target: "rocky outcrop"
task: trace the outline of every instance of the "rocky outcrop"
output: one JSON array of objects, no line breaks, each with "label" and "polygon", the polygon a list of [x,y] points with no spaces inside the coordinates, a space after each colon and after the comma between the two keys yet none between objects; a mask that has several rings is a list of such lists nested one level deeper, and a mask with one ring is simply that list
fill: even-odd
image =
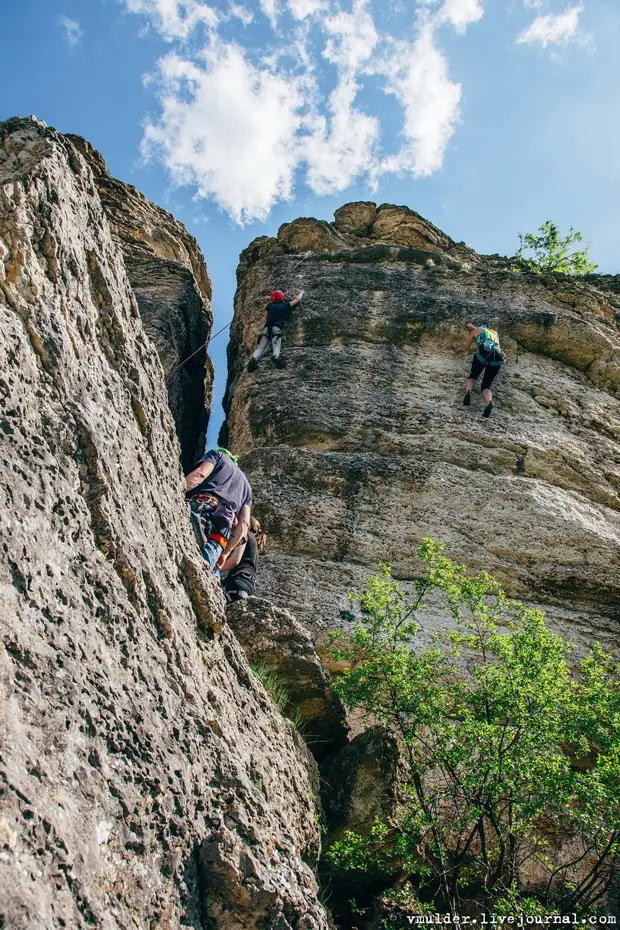
[{"label": "rocky outcrop", "polygon": [[137,301],[144,328],[156,348],[165,373],[168,399],[181,445],[183,469],[189,471],[203,452],[213,380],[213,366],[205,348],[212,328],[211,300],[212,294],[211,284],[201,251],[194,237],[169,213],[145,198],[134,186],[126,184],[111,176],[101,155],[85,140],[78,136],[67,136],[73,145],[84,155],[92,171],[96,188],[115,240],[121,248],[130,285]]},{"label": "rocky outcrop", "polygon": [[[368,838],[377,820],[389,825],[401,810],[406,797],[403,788],[406,772],[401,751],[393,734],[384,726],[371,726],[324,762],[321,768],[321,794],[326,824],[325,848],[329,849],[334,842],[341,839],[347,830]],[[380,895],[394,880],[378,869],[372,868],[342,871],[332,868],[329,862],[323,862],[323,883],[330,891],[330,905],[339,927],[360,927],[360,913],[366,912],[361,926],[382,927],[381,919],[371,920],[371,915],[380,914],[382,910]]]},{"label": "rocky outcrop", "polygon": [[290,707],[296,710],[305,741],[318,761],[340,748],[346,743],[348,729],[345,722],[345,712],[340,700],[330,691],[331,677],[320,662],[309,634],[290,612],[276,607],[264,598],[253,597],[233,604],[227,609],[227,621],[244,649],[249,661],[276,675],[285,691]]},{"label": "rocky outcrop", "polygon": [[[545,607],[554,627],[582,644],[597,639],[610,648],[617,648],[620,594],[620,301],[609,279],[577,279],[517,272],[500,256],[482,256],[447,236],[408,208],[361,203],[341,207],[333,224],[303,218],[282,228],[275,239],[259,238],[241,254],[229,357],[230,371],[226,401],[228,442],[240,454],[253,484],[259,515],[270,533],[270,551],[263,560],[262,587],[317,631],[348,616],[346,591],[359,585],[380,560],[391,562],[396,576],[409,581],[420,572],[415,550],[424,536],[444,540],[450,556],[472,568],[494,572],[511,595]],[[469,320],[497,325],[508,360],[497,382],[495,413],[482,421],[479,395],[468,410],[461,405],[470,360],[455,353]],[[266,362],[251,376],[244,369],[260,326],[266,297],[275,285],[293,293],[303,286],[307,295],[284,334],[287,370],[279,372]],[[426,636],[445,621],[439,610],[424,615]]]},{"label": "rocky outcrop", "polygon": [[325,762],[321,770],[322,794],[324,810],[329,829],[326,845],[341,837],[344,830],[352,830],[367,837],[376,818],[388,823],[394,815],[401,800],[400,791],[403,779],[401,756],[396,738],[384,726],[373,726],[357,736]]},{"label": "rocky outcrop", "polygon": [[72,141],[32,119],[0,123],[0,391],[2,406],[0,634],[0,925],[11,930],[97,927],[319,929],[327,926],[311,867],[319,853],[314,760],[251,674],[245,656],[224,621],[222,596],[199,558],[186,518],[177,438],[167,402],[161,364],[143,326],[134,293],[89,164]]}]

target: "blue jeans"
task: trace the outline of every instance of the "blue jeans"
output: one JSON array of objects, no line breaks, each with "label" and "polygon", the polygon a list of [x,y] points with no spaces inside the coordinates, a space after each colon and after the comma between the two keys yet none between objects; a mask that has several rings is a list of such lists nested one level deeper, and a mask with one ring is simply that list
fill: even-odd
[{"label": "blue jeans", "polygon": [[218,542],[212,539],[208,539],[202,551],[203,558],[209,565],[211,569],[214,569],[219,558],[223,551],[222,545]]},{"label": "blue jeans", "polygon": [[224,549],[223,540],[227,540],[231,529],[220,520],[216,521],[211,519],[216,507],[199,500],[191,500],[190,505],[194,526],[200,526],[202,539],[202,557],[213,570]]}]

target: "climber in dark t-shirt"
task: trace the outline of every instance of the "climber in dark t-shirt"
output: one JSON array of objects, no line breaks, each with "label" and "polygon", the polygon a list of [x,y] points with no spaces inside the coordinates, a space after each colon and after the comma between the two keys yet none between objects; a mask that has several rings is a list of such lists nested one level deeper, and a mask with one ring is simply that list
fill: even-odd
[{"label": "climber in dark t-shirt", "polygon": [[289,312],[292,308],[301,302],[304,292],[300,291],[295,298],[288,300],[282,291],[276,290],[271,293],[271,299],[267,306],[265,316],[265,326],[258,340],[258,347],[250,359],[247,367],[248,373],[256,370],[259,361],[271,341],[273,363],[278,368],[286,367],[284,361],[281,357],[282,332]]},{"label": "climber in dark t-shirt", "polygon": [[246,536],[250,526],[252,499],[252,489],[246,477],[237,464],[237,457],[222,446],[206,453],[192,472],[186,476],[186,498],[190,506],[190,517],[205,560],[214,569],[220,570],[226,558],[226,550],[231,553],[242,539]]},{"label": "climber in dark t-shirt", "polygon": [[244,599],[255,594],[258,563],[258,557],[265,547],[267,536],[261,529],[260,524],[256,518],[251,517],[251,527],[244,544],[239,545],[235,551],[231,553],[223,566],[222,573],[227,572],[226,576],[222,582],[227,601],[231,603],[237,600]]}]

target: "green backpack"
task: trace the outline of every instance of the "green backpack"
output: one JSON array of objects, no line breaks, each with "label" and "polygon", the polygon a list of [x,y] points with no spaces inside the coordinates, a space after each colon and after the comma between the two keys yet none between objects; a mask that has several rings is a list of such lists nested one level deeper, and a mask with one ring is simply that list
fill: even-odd
[{"label": "green backpack", "polygon": [[477,354],[480,361],[484,363],[485,359],[480,353],[488,353],[492,351],[496,353],[496,360],[488,364],[499,365],[503,360],[503,356],[500,348],[499,335],[495,330],[489,328],[483,323],[481,327],[483,331],[476,336],[475,340],[479,350]]}]

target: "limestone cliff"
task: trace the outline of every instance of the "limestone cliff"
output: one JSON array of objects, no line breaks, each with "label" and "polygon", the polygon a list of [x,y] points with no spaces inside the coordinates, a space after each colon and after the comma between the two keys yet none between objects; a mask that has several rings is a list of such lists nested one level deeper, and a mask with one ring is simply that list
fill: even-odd
[{"label": "limestone cliff", "polygon": [[95,184],[114,239],[121,248],[130,285],[137,301],[144,328],[156,348],[165,372],[168,399],[181,445],[182,463],[185,471],[189,471],[203,451],[213,379],[213,365],[204,348],[212,328],[211,300],[212,294],[211,284],[201,251],[194,237],[169,213],[145,198],[137,189],[114,178],[109,174],[102,156],[85,140],[78,136],[68,136],[73,145],[85,156],[93,173]]},{"label": "limestone cliff", "polygon": [[[339,619],[347,590],[360,584],[381,559],[392,563],[397,578],[412,579],[419,570],[414,551],[426,535],[445,541],[448,555],[474,569],[488,569],[501,580],[511,595],[545,606],[555,627],[581,643],[597,639],[616,649],[620,598],[620,304],[616,278],[591,276],[587,281],[517,272],[500,256],[482,256],[446,235],[407,207],[354,202],[337,211],[334,224],[303,218],[281,228],[276,239],[258,238],[241,255],[229,357],[230,371],[226,402],[228,443],[238,452],[253,483],[259,514],[270,534],[270,553],[263,562],[262,588],[321,632]],[[483,420],[477,393],[469,410],[461,404],[470,361],[453,350],[464,340],[466,321],[487,322],[498,327],[508,359],[497,382],[497,405],[490,420]],[[244,369],[261,327],[265,301],[275,285],[292,295],[302,286],[307,295],[284,334],[287,369],[278,372],[267,359],[251,376]]]},{"label": "limestone cliff", "polygon": [[[121,221],[102,202],[102,192],[115,182],[95,175],[83,147],[33,119],[0,123],[0,379],[2,451],[0,470],[2,564],[0,572],[0,925],[7,930],[67,928],[290,928],[316,930],[327,926],[311,867],[320,848],[313,790],[315,764],[291,725],[283,719],[250,672],[244,655],[224,621],[221,594],[202,563],[187,525],[178,442],[167,400],[161,363],[141,319],[132,280],[131,250],[119,248]],[[138,237],[150,207],[135,193],[125,206]],[[206,271],[198,263],[193,279],[206,289]]]}]

